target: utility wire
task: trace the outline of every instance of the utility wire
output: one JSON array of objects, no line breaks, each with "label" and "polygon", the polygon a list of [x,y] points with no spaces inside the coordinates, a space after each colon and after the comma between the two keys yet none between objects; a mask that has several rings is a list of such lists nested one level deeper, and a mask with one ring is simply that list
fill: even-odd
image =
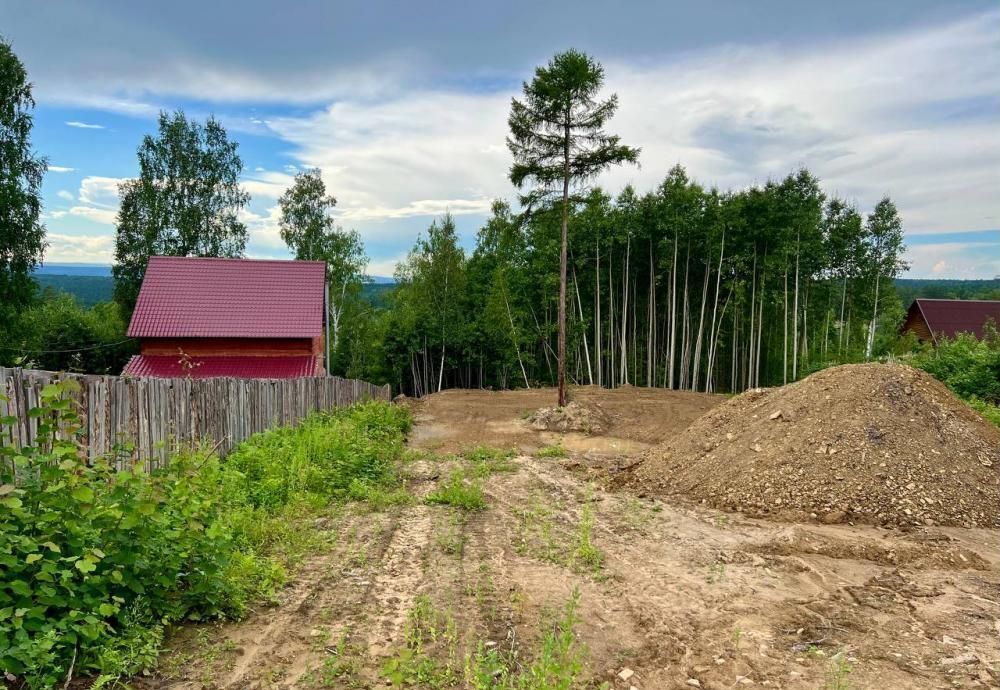
[{"label": "utility wire", "polygon": [[28,354],[58,354],[90,351],[108,347],[112,347],[136,340],[136,338],[127,338],[127,339],[112,343],[107,343],[84,348],[55,350],[33,350],[16,347],[0,346],[0,349],[5,350],[25,353]]}]

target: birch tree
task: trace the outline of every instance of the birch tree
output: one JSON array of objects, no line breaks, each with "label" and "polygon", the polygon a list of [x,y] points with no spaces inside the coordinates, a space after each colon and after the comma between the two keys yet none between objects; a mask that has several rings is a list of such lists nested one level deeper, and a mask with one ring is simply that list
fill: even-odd
[{"label": "birch tree", "polygon": [[292,184],[279,199],[281,214],[279,219],[280,235],[298,260],[317,260],[326,262],[326,273],[329,290],[328,318],[331,326],[331,346],[335,351],[339,343],[342,317],[349,301],[356,298],[363,282],[367,259],[360,237],[356,231],[346,231],[335,224],[332,214],[337,202],[333,196],[328,194],[319,168],[297,173]]}]

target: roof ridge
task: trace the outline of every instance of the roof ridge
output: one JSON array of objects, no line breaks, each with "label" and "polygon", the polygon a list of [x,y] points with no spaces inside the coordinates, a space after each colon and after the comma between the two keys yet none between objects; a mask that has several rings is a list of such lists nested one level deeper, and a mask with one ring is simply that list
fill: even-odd
[{"label": "roof ridge", "polygon": [[918,302],[923,301],[931,301],[954,302],[971,302],[994,303],[1000,304],[1000,300],[965,299],[959,298],[926,298],[918,297],[913,300]]},{"label": "roof ridge", "polygon": [[324,264],[327,262],[320,260],[286,259],[276,259],[241,257],[209,257],[187,256],[153,255],[148,259],[164,259],[174,261],[198,261],[239,262],[271,263],[288,264]]}]

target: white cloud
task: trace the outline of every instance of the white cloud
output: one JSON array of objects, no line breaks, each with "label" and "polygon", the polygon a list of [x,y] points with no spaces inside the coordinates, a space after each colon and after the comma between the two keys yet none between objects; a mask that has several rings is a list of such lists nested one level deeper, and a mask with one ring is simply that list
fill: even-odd
[{"label": "white cloud", "polygon": [[120,183],[124,182],[126,178],[119,178],[96,176],[87,176],[81,182],[78,195],[80,203],[117,211],[119,201],[118,196],[118,187]]},{"label": "white cloud", "polygon": [[70,192],[66,190],[60,190],[57,192],[57,196],[62,199],[69,201],[74,201],[75,199],[74,195]]},{"label": "white cloud", "polygon": [[[609,126],[627,143],[642,147],[641,168],[623,167],[606,174],[599,182],[615,191],[629,181],[646,190],[659,182],[673,163],[680,162],[702,183],[736,188],[786,174],[803,164],[819,175],[827,192],[841,194],[868,210],[885,193],[896,201],[909,234],[998,226],[1000,215],[995,199],[1000,142],[995,96],[1000,90],[1000,44],[996,12],[930,28],[792,48],[768,45],[717,48],[671,61],[645,65],[621,62],[607,63],[607,88],[620,96],[621,110]],[[442,213],[484,213],[492,196],[514,196],[506,176],[511,161],[504,145],[510,97],[518,93],[437,91],[404,92],[389,100],[343,99],[309,116],[269,118],[269,129],[296,147],[294,154],[303,167],[321,167],[329,190],[339,199],[338,217],[356,223]]]},{"label": "white cloud", "polygon": [[294,176],[283,172],[268,171],[261,168],[256,170],[254,176],[241,180],[241,185],[251,196],[255,200],[260,199],[277,200],[294,181]]},{"label": "white cloud", "polygon": [[49,232],[47,236],[49,247],[46,252],[46,262],[111,263],[113,258],[113,238],[110,234],[94,235],[74,235]]},{"label": "white cloud", "polygon": [[78,121],[67,121],[64,123],[68,126],[81,129],[92,129],[96,130],[105,129],[104,125],[86,123]]},{"label": "white cloud", "polygon": [[915,245],[908,248],[905,256],[911,263],[911,268],[905,277],[924,278],[989,279],[1000,275],[1000,256],[995,243],[985,242],[943,242],[941,243]]},{"label": "white cloud", "polygon": [[390,277],[394,275],[397,264],[405,260],[406,256],[404,253],[397,256],[384,259],[370,261],[367,267],[366,271],[369,276]]},{"label": "white cloud", "polygon": [[59,173],[66,173],[73,172],[76,168],[68,167],[51,165],[46,169],[50,172]]}]

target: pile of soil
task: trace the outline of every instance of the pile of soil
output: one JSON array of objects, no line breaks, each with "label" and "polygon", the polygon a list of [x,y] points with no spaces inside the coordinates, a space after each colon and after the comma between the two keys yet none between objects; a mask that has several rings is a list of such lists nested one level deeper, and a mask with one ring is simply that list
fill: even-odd
[{"label": "pile of soil", "polygon": [[621,482],[644,494],[684,493],[716,507],[781,519],[799,520],[811,517],[831,524],[848,521],[888,526],[935,525],[1000,527],[1000,433],[929,374],[897,363],[835,366],[781,388],[750,390],[709,411],[675,438],[649,451]]},{"label": "pile of soil", "polygon": [[599,403],[593,402],[584,403],[573,400],[563,407],[547,407],[538,409],[526,419],[532,428],[539,431],[546,431],[567,432],[572,431],[593,434],[600,434],[610,430],[612,423],[611,417]]}]

